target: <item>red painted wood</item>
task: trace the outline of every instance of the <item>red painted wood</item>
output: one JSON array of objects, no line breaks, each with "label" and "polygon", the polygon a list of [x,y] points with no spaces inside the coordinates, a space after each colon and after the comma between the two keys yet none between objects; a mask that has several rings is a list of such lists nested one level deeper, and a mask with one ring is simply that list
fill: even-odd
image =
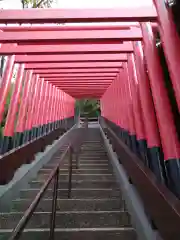
[{"label": "red painted wood", "polygon": [[145,21],[156,21],[157,15],[154,7],[133,8],[99,9],[39,9],[17,10],[1,10],[0,15],[0,23],[51,23],[84,22],[115,22],[126,21],[124,22],[130,21],[134,22]]},{"label": "red painted wood", "polygon": [[164,83],[164,77],[159,57],[155,43],[155,39],[153,34],[152,29],[149,23],[144,23],[142,26],[143,37],[144,41],[144,50],[147,62],[147,67],[149,75],[150,82],[156,113],[161,140],[165,160],[172,159],[178,159],[180,156],[180,148],[176,130],[174,123],[173,117],[170,104],[167,93]]},{"label": "red painted wood", "polygon": [[28,71],[27,70],[24,82],[23,96],[22,94],[20,105],[18,117],[16,128],[16,132],[21,132],[25,131],[26,114],[27,113],[28,105],[28,96],[30,93],[32,78],[32,70]]},{"label": "red painted wood", "polygon": [[158,13],[158,18],[160,25],[159,29],[162,41],[164,51],[166,59],[167,59],[168,67],[176,97],[178,106],[180,112],[180,80],[179,82],[180,70],[179,66],[180,58],[180,38],[176,29],[171,12],[171,10],[166,7],[164,1],[156,0],[154,0],[155,5]]},{"label": "red painted wood", "polygon": [[34,125],[34,120],[36,113],[36,106],[38,93],[39,87],[39,83],[40,83],[39,79],[39,75],[35,75],[33,81],[34,81],[33,88],[32,87],[30,96],[31,97],[30,101],[29,105],[30,103],[28,114],[28,130],[32,129],[32,128]]},{"label": "red painted wood", "polygon": [[132,93],[133,103],[133,109],[135,122],[136,136],[138,140],[146,140],[146,136],[144,126],[144,122],[142,114],[142,109],[140,100],[139,91],[138,87],[139,83],[138,81],[136,68],[134,60],[134,55],[132,54],[131,53],[128,57],[128,72],[130,85]]},{"label": "red painted wood", "polygon": [[1,80],[0,95],[0,123],[1,123],[3,116],[5,108],[6,99],[9,91],[10,86],[13,73],[14,66],[14,62],[15,56],[13,55],[9,57],[8,57],[4,72]]},{"label": "red painted wood", "polygon": [[114,54],[122,53],[131,52],[133,51],[132,44],[129,42],[125,42],[122,44],[92,44],[61,44],[57,43],[51,44],[46,45],[41,43],[41,44],[36,45],[36,44],[32,45],[28,44],[30,45],[25,44],[25,45],[20,44],[16,46],[13,45],[8,43],[2,44],[0,47],[0,53],[5,55],[14,54],[18,55],[25,54],[30,54],[28,55],[35,54],[47,55],[50,54],[68,54],[98,54],[102,53],[103,54],[109,54],[116,53]]},{"label": "red painted wood", "polygon": [[45,124],[48,124],[49,123],[50,113],[50,107],[51,99],[53,88],[52,84],[48,84],[48,88],[47,97],[46,95],[47,100],[45,112]]},{"label": "red painted wood", "polygon": [[158,147],[160,147],[160,139],[159,132],[157,124],[157,118],[156,120],[154,105],[151,92],[150,87],[149,79],[144,67],[144,56],[142,44],[141,42],[136,42],[138,43],[134,43],[135,61],[135,63],[137,71],[137,75],[139,84],[138,83],[139,88],[140,98],[141,103],[144,122],[144,124],[146,132],[147,143],[149,148]]},{"label": "red painted wood", "polygon": [[[133,24],[130,24],[126,25],[107,25],[99,26],[95,25],[87,26],[69,26],[65,25],[53,26],[55,25],[50,26],[46,25],[36,26],[33,25],[29,26],[22,26],[24,25],[16,26],[8,26],[10,25],[4,26],[0,26],[0,28],[2,31],[9,32],[14,32],[33,31],[70,31],[77,30],[75,31],[92,30],[129,30],[130,28],[136,26]],[[138,24],[137,25],[138,27]]]},{"label": "red painted wood", "polygon": [[43,56],[43,57],[39,55],[28,56],[24,55],[16,56],[15,58],[15,62],[20,63],[44,63],[49,62],[47,63],[56,62],[60,62],[64,63],[69,62],[69,63],[78,62],[122,62],[127,61],[127,54],[90,54],[86,55],[84,54],[82,55],[51,55]]},{"label": "red painted wood", "polygon": [[56,120],[56,114],[58,110],[57,100],[58,96],[58,90],[59,89],[55,88],[54,100],[54,104],[52,116],[52,122],[55,122]]},{"label": "red painted wood", "polygon": [[88,78],[95,77],[93,78],[104,77],[114,77],[118,74],[116,73],[83,73],[75,74],[77,73],[72,74],[71,72],[71,74],[67,74],[53,73],[40,73],[40,76],[43,77],[52,77],[56,78],[56,77],[60,79],[66,79],[71,78],[77,80],[75,79]]},{"label": "red painted wood", "polygon": [[26,64],[25,68],[28,69],[73,69],[94,68],[92,69],[99,68],[114,68],[116,69],[121,67],[121,63],[115,63],[112,62],[108,63],[40,63],[34,64],[32,63]]},{"label": "red painted wood", "polygon": [[75,86],[73,87],[88,86],[89,87],[94,86],[99,87],[100,86],[104,86],[108,85],[112,83],[112,81],[110,82],[102,83],[104,82],[100,83],[78,83],[80,84],[74,83],[69,83],[71,84],[65,83],[51,82],[51,83],[61,86]]},{"label": "red painted wood", "polygon": [[99,81],[114,80],[115,77],[86,77],[77,79],[73,78],[63,78],[53,77],[50,76],[43,79],[50,81],[51,79],[51,81],[62,82],[76,82],[74,81],[79,82],[84,82]]},{"label": "red painted wood", "polygon": [[47,101],[47,96],[49,83],[45,81],[44,84],[44,86],[42,96],[42,102],[41,113],[39,121],[39,124],[42,126],[45,122],[46,107]]},{"label": "red painted wood", "polygon": [[16,115],[18,111],[18,108],[20,96],[22,88],[22,84],[24,72],[24,64],[21,64],[18,69],[17,74],[13,91],[9,107],[8,112],[4,129],[4,136],[12,136],[14,135],[15,127]]},{"label": "red painted wood", "polygon": [[105,30],[91,31],[86,30],[79,32],[81,31],[75,31],[59,32],[57,31],[52,33],[51,31],[31,32],[0,32],[0,42],[3,43],[28,43],[35,42],[35,43],[39,41],[40,44],[44,43],[48,43],[47,42],[51,44],[55,42],[67,44],[67,43],[72,44],[79,43],[83,44],[92,43],[96,43],[100,44],[104,43],[109,44],[116,43],[116,44],[121,42],[122,41],[141,40],[142,36],[140,28],[134,28],[130,30]]},{"label": "red painted wood", "polygon": [[55,93],[56,87],[54,86],[52,86],[52,91],[50,96],[49,111],[48,123],[52,123],[53,119],[53,109],[55,106]]},{"label": "red painted wood", "polygon": [[40,78],[39,81],[39,85],[37,91],[36,104],[34,117],[33,126],[35,127],[39,127],[39,120],[41,112],[42,98],[43,91],[44,87],[44,79]]},{"label": "red painted wood", "polygon": [[28,100],[27,98],[28,104],[26,114],[25,129],[26,130],[30,130],[29,122],[31,118],[31,108],[32,106],[33,96],[37,82],[36,79],[36,74],[33,74],[30,86],[30,90],[28,96]]},{"label": "red painted wood", "polygon": [[92,68],[90,69],[65,69],[61,70],[57,69],[36,69],[35,68],[34,73],[43,74],[48,74],[46,73],[51,74],[51,73],[54,74],[65,75],[67,76],[73,74],[73,75],[78,74],[85,74],[83,75],[92,74],[110,74],[117,73],[119,70],[115,68]]}]

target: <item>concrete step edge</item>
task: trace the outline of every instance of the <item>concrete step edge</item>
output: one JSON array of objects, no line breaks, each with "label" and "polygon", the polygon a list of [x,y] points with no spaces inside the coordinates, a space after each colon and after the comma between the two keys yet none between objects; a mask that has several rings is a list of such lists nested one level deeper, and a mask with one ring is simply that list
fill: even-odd
[{"label": "concrete step edge", "polygon": [[[77,214],[81,215],[86,214],[96,214],[94,215],[101,214],[112,214],[114,213],[119,214],[123,213],[122,214],[126,213],[127,214],[129,213],[126,211],[121,210],[117,211],[118,210],[110,211],[103,211],[99,210],[97,211],[56,211],[57,216],[58,215],[69,214]],[[18,215],[22,214],[23,216],[24,212],[19,212],[21,211],[15,212],[17,211],[14,211],[10,212],[0,213],[0,217],[10,215]],[[38,215],[42,214],[46,214],[50,215],[51,213],[52,212],[39,211],[32,213]]]},{"label": "concrete step edge", "polygon": [[[116,228],[55,228],[55,232],[77,232],[82,231],[87,232],[92,231],[90,232],[95,232],[99,231],[98,232],[102,231],[106,232],[110,231],[114,232],[119,231],[135,231],[135,229],[131,227],[118,227]],[[36,229],[34,228],[32,229],[24,229],[24,232],[42,232],[46,231],[49,232],[49,228],[40,228]],[[9,233],[13,231],[13,229],[0,229],[0,233]]]}]

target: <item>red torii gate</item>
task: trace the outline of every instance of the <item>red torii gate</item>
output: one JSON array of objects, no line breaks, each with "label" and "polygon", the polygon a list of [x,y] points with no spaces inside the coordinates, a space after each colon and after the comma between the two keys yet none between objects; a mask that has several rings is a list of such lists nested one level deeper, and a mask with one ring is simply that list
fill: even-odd
[{"label": "red torii gate", "polygon": [[[14,123],[17,112],[19,96],[22,91],[22,84],[24,73],[26,72],[24,89],[21,101],[17,128],[19,133],[44,125],[50,124],[64,118],[71,118],[74,113],[74,98],[90,97],[101,99],[102,115],[110,125],[115,124],[124,136],[126,143],[131,145],[132,149],[144,159],[144,163],[149,166],[162,183],[166,177],[163,171],[166,171],[171,190],[178,196],[180,196],[179,182],[180,178],[179,161],[180,153],[179,142],[174,124],[172,112],[166,90],[163,81],[163,74],[155,45],[155,38],[152,29],[158,27],[151,22],[160,22],[158,26],[162,40],[172,80],[177,102],[180,109],[179,68],[176,67],[180,59],[179,50],[179,38],[176,33],[169,11],[161,0],[154,0],[155,7],[134,9],[88,10],[47,9],[17,10],[0,10],[0,23],[51,23],[102,22],[139,22],[135,25],[131,24],[124,26],[61,26],[0,26],[0,53],[9,56],[4,74],[2,78],[0,108],[0,120],[1,120],[12,74],[14,64],[19,63],[18,73],[5,127],[5,136],[12,137],[14,133]],[[161,144],[164,155],[165,165],[161,160]],[[145,58],[147,66],[148,75],[145,68]],[[27,110],[28,116],[24,116]],[[175,176],[172,172],[177,171]]]}]

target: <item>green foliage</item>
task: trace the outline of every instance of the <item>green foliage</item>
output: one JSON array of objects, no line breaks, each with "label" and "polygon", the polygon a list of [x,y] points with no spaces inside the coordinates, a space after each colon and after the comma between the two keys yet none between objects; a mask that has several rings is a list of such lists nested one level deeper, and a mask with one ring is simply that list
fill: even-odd
[{"label": "green foliage", "polygon": [[53,3],[54,0],[21,0],[22,6],[24,8],[50,8],[52,3]]},{"label": "green foliage", "polygon": [[82,100],[77,100],[76,103],[76,108],[80,113],[81,116],[88,117],[97,117],[99,115],[100,109],[100,105],[98,100],[94,99],[80,99]]}]

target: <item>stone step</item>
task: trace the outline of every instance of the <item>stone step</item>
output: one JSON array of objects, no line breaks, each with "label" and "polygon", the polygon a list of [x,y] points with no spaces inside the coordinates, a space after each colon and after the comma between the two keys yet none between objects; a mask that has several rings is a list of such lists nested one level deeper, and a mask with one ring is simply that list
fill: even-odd
[{"label": "stone step", "polygon": [[[70,229],[71,228],[61,229],[55,229],[55,233],[54,240],[78,240],[82,239],[91,240],[137,240],[136,235],[136,234],[133,228],[123,228],[117,228],[84,228],[78,229],[80,228],[74,229],[76,228]],[[41,229],[26,229],[22,235],[20,239],[23,240],[32,240],[32,239],[36,240],[38,239],[49,240],[49,228],[43,228]],[[2,239],[7,240],[10,235],[10,231],[6,231],[3,235],[3,230],[0,230],[0,240],[2,235],[6,236]]]},{"label": "stone step", "polygon": [[80,159],[85,158],[89,158],[100,159],[104,159],[102,158],[107,159],[108,159],[107,155],[105,154],[96,154],[95,152],[91,154],[90,154],[86,152],[87,153],[83,153],[79,154],[79,158],[82,158]]},{"label": "stone step", "polygon": [[[107,163],[94,164],[88,163],[83,164],[79,163],[78,162],[79,169],[95,169],[99,168],[104,169],[110,169],[111,166]],[[42,169],[52,169],[58,165],[56,164],[48,164],[44,165]],[[64,163],[62,166],[62,168],[68,168],[69,166],[69,164],[68,163]],[[73,162],[73,167],[76,166],[75,162],[74,164]]]},{"label": "stone step", "polygon": [[[101,199],[90,199],[83,198],[79,199],[57,199],[57,210],[60,211],[71,211],[73,208],[73,211],[124,211],[125,207],[125,205],[123,201],[119,199],[105,199],[107,198]],[[11,211],[13,212],[17,211],[21,212],[26,210],[30,205],[33,201],[29,199],[16,199],[18,200],[14,200],[12,206]],[[42,199],[36,210],[37,211],[45,212],[46,211],[51,211],[52,207],[52,199]]]},{"label": "stone step", "polygon": [[[88,158],[78,158],[78,162],[81,164],[95,164],[93,163],[98,164],[102,164],[100,163],[106,164],[104,163],[108,164],[109,162],[109,160],[105,158],[101,159],[100,157],[100,159]],[[49,162],[51,164],[55,164],[59,163],[60,159],[54,159]],[[62,165],[66,163],[67,164],[69,163],[69,159],[65,159],[62,161]],[[75,159],[73,159],[73,163],[76,163]]]},{"label": "stone step", "polygon": [[[72,176],[72,180],[77,180],[75,181],[83,180],[87,180],[85,181],[89,180],[104,181],[115,181],[115,176],[114,178],[113,174],[74,174],[73,172]],[[40,180],[44,180],[48,178],[49,176],[49,174],[38,174],[37,178],[36,179]],[[67,174],[61,174],[59,177],[60,182],[62,180],[67,180],[69,179],[69,175]]]},{"label": "stone step", "polygon": [[[121,199],[121,194],[119,189],[112,190],[111,188],[107,189],[103,189],[97,188],[92,189],[74,188],[71,191],[71,198],[88,198],[92,199],[99,198],[112,198],[110,199],[116,198]],[[24,189],[26,190],[21,190],[20,194],[20,198],[26,199],[28,198],[33,199],[38,194],[39,190],[40,189]],[[67,198],[68,193],[68,189],[58,189],[58,197],[61,198]],[[47,189],[44,195],[44,198],[52,198],[53,192],[53,190],[51,189]]]},{"label": "stone step", "polygon": [[[117,183],[114,181],[86,181],[81,180],[77,181],[72,181],[72,188],[87,188],[85,189],[94,188],[110,188],[114,189],[117,188]],[[33,188],[41,188],[45,181],[31,181],[29,184],[30,187]],[[68,187],[68,181],[59,181],[59,185],[63,190],[63,188],[67,189]],[[49,185],[49,188],[52,188],[53,182]]]},{"label": "stone step", "polygon": [[85,161],[83,160],[87,160],[98,161],[96,160],[102,161],[100,160],[104,161],[104,160],[108,161],[108,157],[106,155],[105,157],[93,156],[88,155],[86,156],[80,156],[77,158],[81,160]]},{"label": "stone step", "polygon": [[[81,168],[76,169],[75,166],[74,166],[72,170],[74,172],[72,173],[81,174],[107,174],[113,172],[109,169],[79,169]],[[44,174],[50,174],[53,168],[51,169],[42,169],[38,172],[41,174],[43,173]],[[63,173],[69,173],[69,169],[67,167],[66,169],[60,168],[60,174]]]},{"label": "stone step", "polygon": [[[130,217],[128,213],[123,211],[81,211],[59,212],[57,211],[56,216],[56,228],[93,228],[104,227],[102,228],[109,227],[131,227]],[[26,228],[49,228],[51,212],[35,212],[28,223]],[[0,214],[0,229],[10,229],[14,228],[23,216],[23,212],[13,212],[9,213],[4,213]]]}]

